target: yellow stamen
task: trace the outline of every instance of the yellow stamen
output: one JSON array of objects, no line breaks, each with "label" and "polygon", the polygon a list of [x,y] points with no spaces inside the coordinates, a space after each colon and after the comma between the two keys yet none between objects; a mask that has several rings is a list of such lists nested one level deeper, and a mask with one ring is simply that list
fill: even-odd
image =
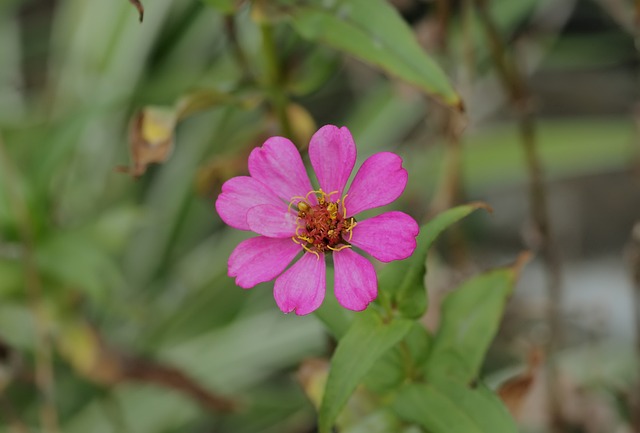
[{"label": "yellow stamen", "polygon": [[327,245],[327,248],[331,250],[336,252],[348,248],[352,248],[352,246],[350,245],[342,245],[337,248],[332,247]]},{"label": "yellow stamen", "polygon": [[351,242],[353,234],[353,229],[357,224],[357,222],[355,222],[354,218],[351,218],[350,221],[350,225],[345,230],[349,233],[349,237],[347,241],[347,242]]},{"label": "yellow stamen", "polygon": [[337,218],[338,207],[337,203],[334,203],[332,202],[328,204],[327,209],[329,212],[330,217],[332,220],[336,220]]},{"label": "yellow stamen", "polygon": [[299,202],[298,205],[298,210],[302,212],[305,212],[309,210],[310,208],[309,204],[308,204],[305,202]]},{"label": "yellow stamen", "polygon": [[290,212],[295,200],[298,199],[298,201],[295,206],[299,206],[306,198],[301,196],[294,196],[290,201],[288,205],[288,212]]},{"label": "yellow stamen", "polygon": [[308,252],[316,255],[316,256],[319,261],[320,257],[320,256],[318,252],[310,249],[309,247],[303,244],[302,245],[303,249]]}]

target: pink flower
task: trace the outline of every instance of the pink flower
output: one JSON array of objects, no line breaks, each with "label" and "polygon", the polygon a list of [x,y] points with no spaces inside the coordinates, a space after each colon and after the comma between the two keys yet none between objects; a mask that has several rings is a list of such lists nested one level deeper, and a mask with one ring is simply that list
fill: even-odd
[{"label": "pink flower", "polygon": [[[361,212],[389,204],[399,197],[405,188],[408,176],[400,157],[390,152],[377,153],[367,159],[359,169],[347,193],[342,195],[356,161],[356,147],[350,130],[326,124],[310,140],[309,155],[320,188],[312,187],[300,155],[293,143],[284,137],[270,137],[261,147],[253,149],[248,161],[250,176],[235,177],[225,182],[216,203],[216,208],[223,221],[236,229],[253,231],[260,235],[241,242],[229,257],[228,273],[240,287],[249,288],[275,278],[274,295],[277,304],[284,313],[294,311],[299,315],[309,314],[318,308],[324,299],[326,286],[326,268],[325,255],[331,254],[335,270],[334,292],[339,303],[349,310],[362,311],[377,297],[377,278],[373,263],[352,249],[357,247],[382,262],[405,259],[414,252],[419,228],[414,219],[405,213],[393,211],[363,220],[355,218]],[[286,269],[301,252],[302,257]]]}]

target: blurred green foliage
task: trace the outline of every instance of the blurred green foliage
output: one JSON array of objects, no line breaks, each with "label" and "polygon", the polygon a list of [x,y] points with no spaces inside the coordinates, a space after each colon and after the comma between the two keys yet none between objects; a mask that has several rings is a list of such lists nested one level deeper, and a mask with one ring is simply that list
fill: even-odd
[{"label": "blurred green foliage", "polygon": [[[129,1],[32,0],[0,2],[0,429],[2,433],[46,430],[42,406],[54,405],[60,432],[315,432],[317,414],[292,374],[308,357],[331,357],[328,333],[337,343],[325,394],[314,401],[320,406],[320,431],[327,432],[336,421],[346,432],[374,431],[483,432],[515,431],[499,399],[482,386],[472,389],[515,282],[512,267],[471,278],[445,300],[443,328],[432,336],[418,320],[425,311],[424,259],[437,234],[476,208],[457,207],[424,225],[420,253],[410,261],[390,266],[382,273],[380,302],[358,317],[328,299],[315,317],[288,317],[277,311],[268,283],[244,292],[226,276],[226,261],[233,247],[247,235],[224,227],[212,205],[225,179],[245,173],[247,153],[271,135],[288,134],[303,151],[317,126],[328,122],[350,127],[362,158],[382,149],[400,153],[411,176],[407,190],[397,206],[421,218],[446,188],[449,128],[446,118],[466,106],[459,177],[466,195],[479,198],[495,185],[521,185],[528,180],[517,133],[491,63],[489,46],[471,2],[434,3],[373,0],[146,0],[143,24]],[[631,62],[637,55],[626,26],[609,17],[607,30],[596,34],[562,28],[595,8],[574,2],[492,0],[488,5],[504,40],[516,45],[526,73],[544,81],[547,73],[599,70]],[[615,102],[575,88],[570,98],[541,99],[538,145],[549,178],[558,179],[629,170],[638,153],[629,108],[635,101],[622,79]],[[128,160],[127,142],[136,114],[150,106],[161,107],[168,116],[153,126],[170,151],[152,165]],[[197,386],[237,405],[235,413],[211,410]],[[41,396],[48,379],[53,387],[53,401]],[[564,103],[566,111],[556,114],[548,107]],[[465,357],[464,363],[449,362],[450,357]],[[460,428],[447,423],[460,418]],[[474,332],[460,336],[466,326]]]}]

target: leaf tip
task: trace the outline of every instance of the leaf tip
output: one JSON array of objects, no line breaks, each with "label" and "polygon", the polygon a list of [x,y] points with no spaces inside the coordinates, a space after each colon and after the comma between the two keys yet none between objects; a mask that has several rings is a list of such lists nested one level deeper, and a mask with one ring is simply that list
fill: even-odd
[{"label": "leaf tip", "polygon": [[142,24],[144,17],[144,8],[140,0],[129,0],[132,5],[138,10],[139,16],[139,22],[141,22]]},{"label": "leaf tip", "polygon": [[514,264],[510,267],[513,269],[515,278],[519,275],[524,267],[531,259],[533,255],[531,251],[522,251],[518,256]]},{"label": "leaf tip", "polygon": [[493,214],[493,208],[488,204],[484,202],[480,201],[475,201],[477,202],[472,202],[468,204],[473,207],[475,209],[483,209],[489,213],[489,214]]}]

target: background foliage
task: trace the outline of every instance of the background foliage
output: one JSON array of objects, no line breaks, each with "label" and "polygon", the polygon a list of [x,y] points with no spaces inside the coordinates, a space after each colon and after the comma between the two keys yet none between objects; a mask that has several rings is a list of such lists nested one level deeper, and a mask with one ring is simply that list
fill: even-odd
[{"label": "background foliage", "polygon": [[[640,402],[634,334],[640,285],[640,234],[630,235],[640,213],[637,90],[636,11],[631,1],[597,0],[393,0],[147,0],[142,22],[130,1],[6,0],[0,3],[0,432],[331,432],[512,432],[519,431],[640,432]],[[243,292],[226,275],[226,261],[233,247],[248,235],[225,227],[212,206],[224,180],[245,173],[247,154],[271,135],[289,135],[303,152],[313,131],[325,123],[349,126],[357,142],[360,160],[382,149],[400,153],[410,174],[407,190],[393,208],[406,211],[422,223],[418,249],[412,258],[380,267],[380,297],[366,312],[354,314],[340,308],[331,295],[313,316],[285,316],[276,308],[269,283]]]}]

